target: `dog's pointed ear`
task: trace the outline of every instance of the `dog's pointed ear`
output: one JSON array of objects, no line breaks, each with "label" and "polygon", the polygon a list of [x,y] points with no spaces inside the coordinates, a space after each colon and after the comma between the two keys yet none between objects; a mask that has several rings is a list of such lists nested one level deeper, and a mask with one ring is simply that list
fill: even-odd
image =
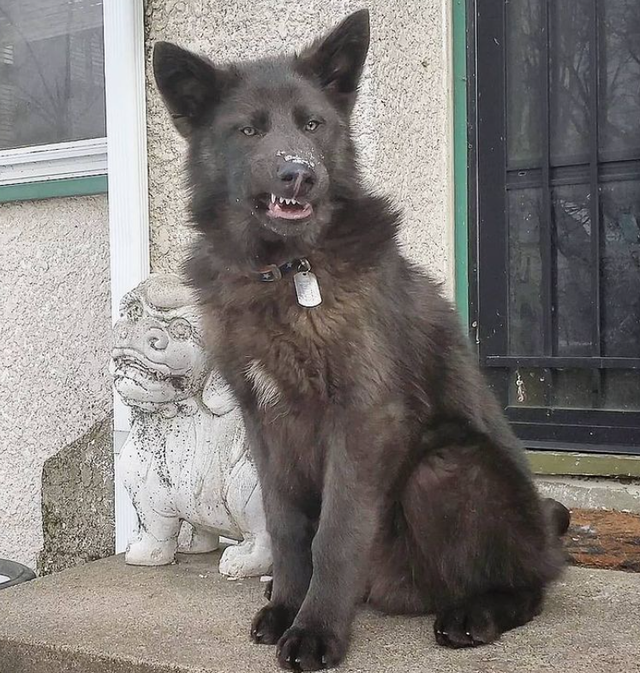
[{"label": "dog's pointed ear", "polygon": [[358,85],[368,51],[370,39],[369,12],[365,8],[350,15],[325,37],[317,41],[297,57],[297,68],[304,75],[312,78],[320,84],[332,98],[338,107],[349,113],[354,105]]},{"label": "dog's pointed ear", "polygon": [[201,119],[219,102],[232,83],[233,76],[229,71],[217,68],[209,60],[168,42],[157,42],[154,47],[153,58],[153,69],[156,83],[176,127],[183,136],[188,137]]}]

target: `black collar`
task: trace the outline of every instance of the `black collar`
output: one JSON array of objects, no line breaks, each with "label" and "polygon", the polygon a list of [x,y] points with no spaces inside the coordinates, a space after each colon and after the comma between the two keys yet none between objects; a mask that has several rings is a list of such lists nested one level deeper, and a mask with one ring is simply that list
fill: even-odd
[{"label": "black collar", "polygon": [[265,282],[273,282],[281,279],[290,272],[299,272],[308,271],[312,268],[309,262],[306,258],[298,258],[279,265],[274,264],[270,265],[259,271],[252,272],[257,281]]}]

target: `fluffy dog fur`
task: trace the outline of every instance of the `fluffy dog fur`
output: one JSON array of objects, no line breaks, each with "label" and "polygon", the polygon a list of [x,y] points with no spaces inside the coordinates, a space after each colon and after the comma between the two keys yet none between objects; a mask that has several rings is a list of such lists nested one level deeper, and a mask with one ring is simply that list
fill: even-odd
[{"label": "fluffy dog fur", "polygon": [[[156,81],[177,126],[189,140],[188,170],[193,222],[198,233],[186,271],[201,301],[210,349],[240,402],[258,466],[274,557],[274,585],[270,602],[256,615],[251,632],[256,643],[277,644],[280,666],[295,670],[314,670],[339,664],[345,655],[356,604],[363,599],[388,613],[436,613],[435,636],[441,645],[461,648],[491,642],[503,632],[529,622],[540,611],[545,586],[558,575],[564,562],[559,537],[567,527],[567,512],[560,504],[540,501],[519,445],[482,378],[453,310],[432,281],[403,257],[396,242],[400,216],[387,199],[369,193],[362,185],[350,133],[350,118],[369,43],[368,12],[359,11],[300,55],[222,66],[167,43],[156,44],[154,58]],[[275,282],[260,282],[258,271],[299,258],[307,259],[318,279],[323,303],[313,309],[298,304],[290,274]],[[294,198],[299,204],[275,208],[275,197]]]}]

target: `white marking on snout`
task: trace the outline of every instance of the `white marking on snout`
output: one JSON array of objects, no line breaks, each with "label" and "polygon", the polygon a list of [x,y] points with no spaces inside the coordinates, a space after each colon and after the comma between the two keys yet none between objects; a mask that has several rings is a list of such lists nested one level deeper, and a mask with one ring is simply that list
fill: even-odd
[{"label": "white marking on snout", "polygon": [[277,156],[281,157],[287,162],[298,163],[306,166],[310,168],[314,168],[316,164],[313,158],[306,159],[297,155],[288,154],[283,151],[278,151]]},{"label": "white marking on snout", "polygon": [[280,392],[277,383],[258,360],[251,360],[245,371],[245,375],[252,387],[256,396],[259,407],[265,408],[276,404],[280,398]]}]

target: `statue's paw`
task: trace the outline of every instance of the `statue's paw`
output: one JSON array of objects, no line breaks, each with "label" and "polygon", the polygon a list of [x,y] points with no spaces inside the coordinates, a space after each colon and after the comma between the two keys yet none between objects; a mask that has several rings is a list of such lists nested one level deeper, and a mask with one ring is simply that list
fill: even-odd
[{"label": "statue's paw", "polygon": [[198,554],[211,552],[216,550],[220,547],[219,537],[218,535],[207,531],[199,530],[194,530],[186,543],[180,545],[178,550],[180,553],[193,554]]},{"label": "statue's paw", "polygon": [[175,539],[164,541],[159,541],[154,538],[143,536],[129,543],[125,555],[125,562],[130,565],[157,566],[170,564],[174,562],[177,544]]},{"label": "statue's paw", "polygon": [[223,553],[219,565],[219,572],[223,575],[234,578],[238,578],[260,576],[264,575],[270,571],[272,563],[271,554],[267,548],[255,545],[253,542],[246,541],[236,545],[228,547]]}]

